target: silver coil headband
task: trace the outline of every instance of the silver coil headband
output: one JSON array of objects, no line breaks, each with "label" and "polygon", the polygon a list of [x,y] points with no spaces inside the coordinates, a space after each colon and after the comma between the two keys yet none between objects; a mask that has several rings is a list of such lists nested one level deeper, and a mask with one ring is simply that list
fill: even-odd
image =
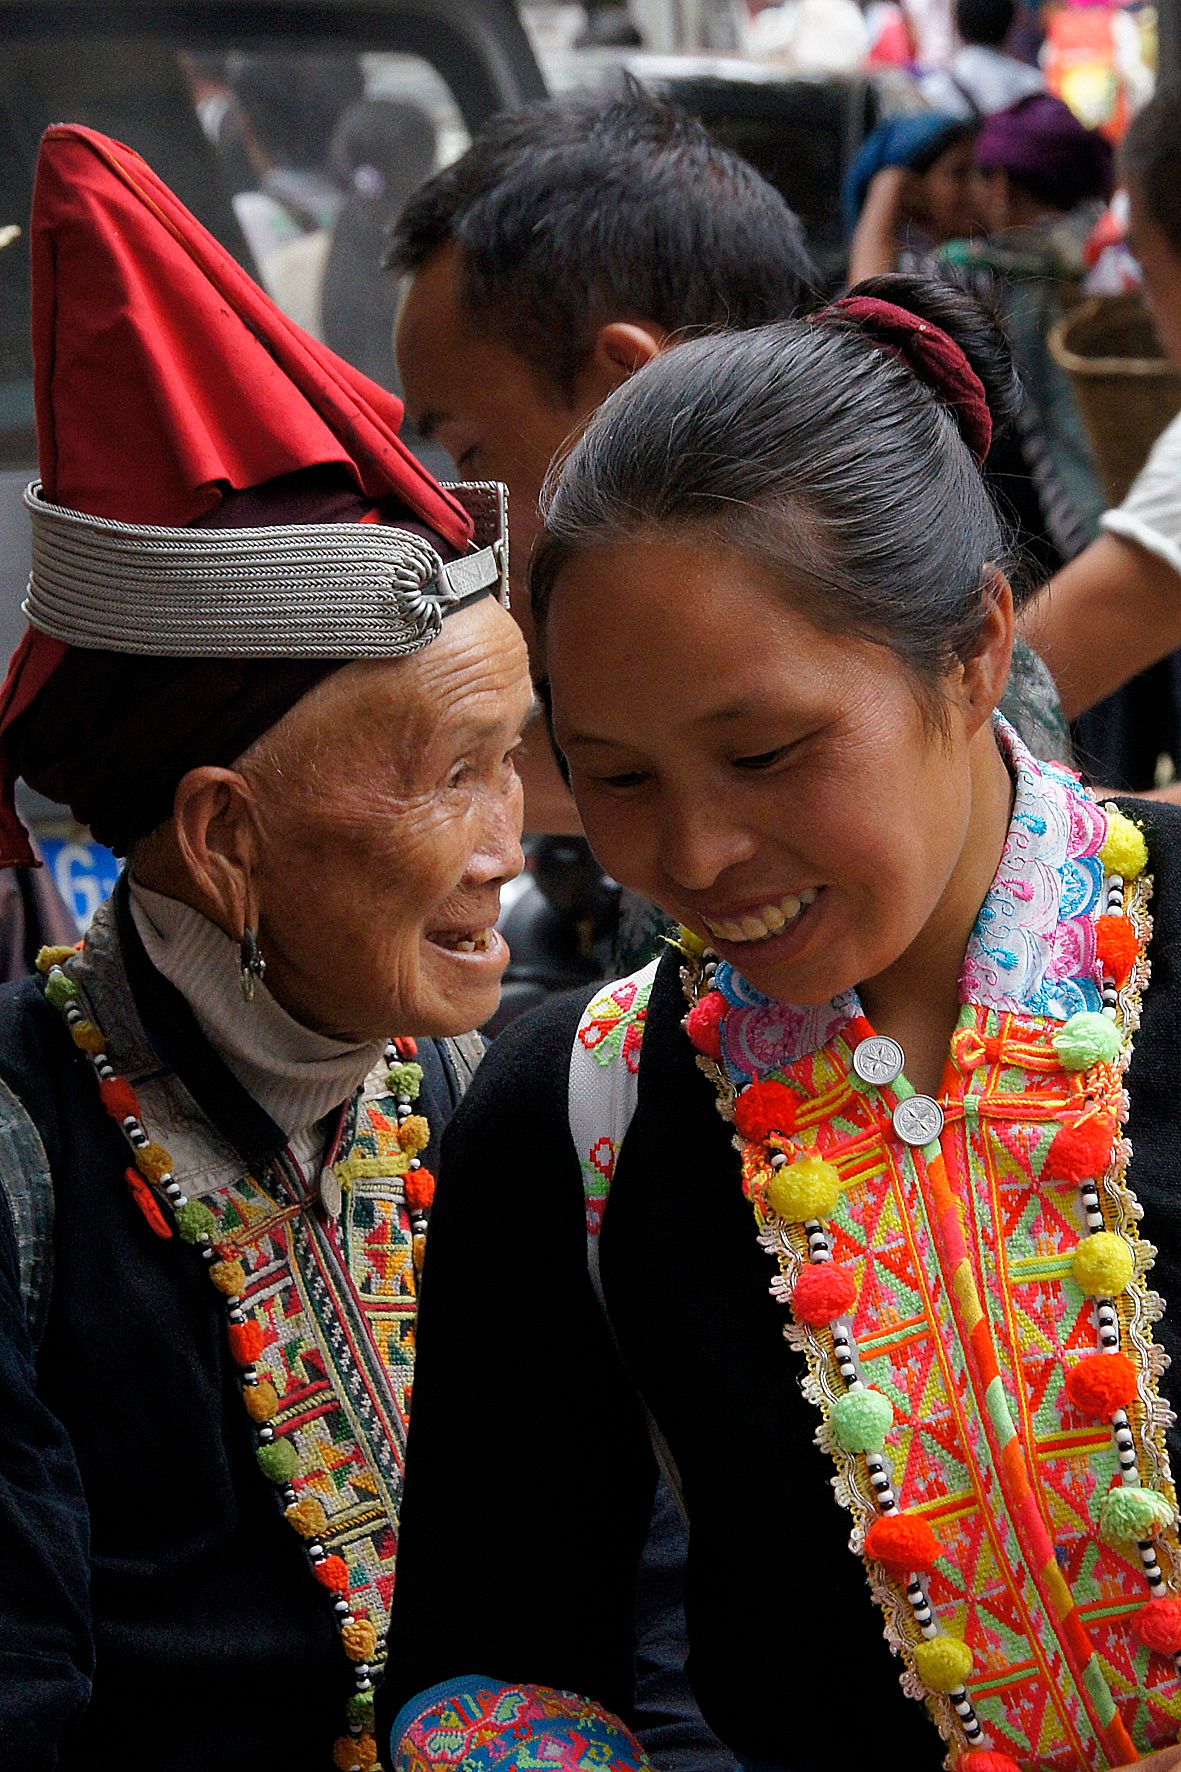
[{"label": "silver coil headband", "polygon": [[435,639],[446,615],[495,589],[507,607],[507,554],[503,489],[490,483],[467,484],[449,489],[469,508],[490,544],[447,565],[423,537],[394,527],[359,523],[285,525],[265,528],[213,529],[126,525],[49,504],[35,482],[24,493],[32,524],[32,569],[23,610],[33,628],[76,647],[150,656],[314,659],[391,658],[417,652]]}]

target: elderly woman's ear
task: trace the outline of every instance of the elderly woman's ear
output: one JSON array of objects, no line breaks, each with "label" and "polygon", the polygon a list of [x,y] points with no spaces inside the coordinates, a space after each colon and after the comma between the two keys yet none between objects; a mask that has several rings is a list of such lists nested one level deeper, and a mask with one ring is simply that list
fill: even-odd
[{"label": "elderly woman's ear", "polygon": [[259,855],[260,831],[257,800],[252,784],[234,769],[206,766],[189,771],[177,786],[171,828],[172,844],[188,890],[169,888],[207,916],[236,941],[241,940],[245,927],[258,928],[259,918],[254,880]]}]

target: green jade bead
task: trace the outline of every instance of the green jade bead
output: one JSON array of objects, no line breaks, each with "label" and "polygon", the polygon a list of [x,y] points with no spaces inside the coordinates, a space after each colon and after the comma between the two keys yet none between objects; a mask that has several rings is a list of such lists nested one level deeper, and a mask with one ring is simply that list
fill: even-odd
[{"label": "green jade bead", "polygon": [[257,1448],[256,1453],[257,1462],[266,1477],[275,1484],[287,1483],[296,1475],[300,1467],[300,1458],[295,1448],[288,1440],[277,1440]]},{"label": "green jade bead", "polygon": [[198,1243],[203,1236],[212,1236],[217,1227],[217,1220],[212,1210],[201,1201],[189,1201],[175,1211],[177,1230],[182,1240],[188,1243]]},{"label": "green jade bead", "polygon": [[839,1446],[848,1453],[880,1453],[894,1424],[894,1408],[889,1399],[880,1392],[869,1390],[848,1392],[834,1403],[831,1414],[832,1432]]},{"label": "green jade bead", "polygon": [[1051,1041],[1054,1048],[1065,1069],[1077,1071],[1087,1070],[1096,1063],[1113,1061],[1120,1055],[1121,1037],[1113,1021],[1101,1013],[1084,1011],[1072,1015]]}]

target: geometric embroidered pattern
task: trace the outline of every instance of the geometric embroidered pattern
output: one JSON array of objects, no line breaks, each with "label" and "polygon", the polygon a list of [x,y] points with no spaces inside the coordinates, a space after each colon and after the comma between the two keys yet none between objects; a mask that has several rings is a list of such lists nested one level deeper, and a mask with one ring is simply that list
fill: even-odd
[{"label": "geometric embroidered pattern", "polygon": [[455,1768],[457,1772],[577,1772],[649,1772],[650,1764],[639,1745],[620,1721],[589,1700],[543,1687],[507,1685],[491,1681],[453,1682],[445,1695],[433,1695],[401,1735],[394,1763],[396,1772],[436,1772],[440,1768]]}]

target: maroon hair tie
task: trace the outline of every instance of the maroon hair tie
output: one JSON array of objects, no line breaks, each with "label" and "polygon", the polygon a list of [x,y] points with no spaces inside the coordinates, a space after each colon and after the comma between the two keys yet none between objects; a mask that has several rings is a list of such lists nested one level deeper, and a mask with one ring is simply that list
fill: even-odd
[{"label": "maroon hair tie", "polygon": [[961,347],[944,329],[896,304],[876,297],[853,295],[831,304],[817,315],[836,314],[868,323],[866,330],[873,343],[903,361],[917,378],[955,410],[959,429],[978,466],[983,466],[992,442],[993,422],[983,384]]}]

